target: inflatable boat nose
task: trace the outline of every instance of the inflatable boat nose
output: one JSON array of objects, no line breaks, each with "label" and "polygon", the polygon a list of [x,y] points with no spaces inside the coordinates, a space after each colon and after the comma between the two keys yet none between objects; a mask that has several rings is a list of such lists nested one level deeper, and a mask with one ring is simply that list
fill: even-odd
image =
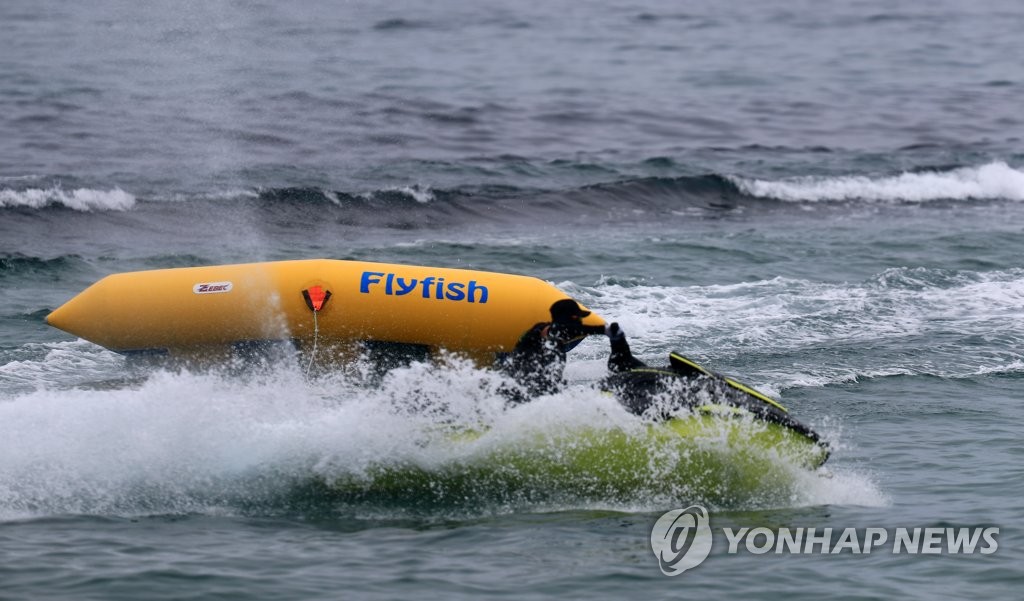
[{"label": "inflatable boat nose", "polygon": [[88,288],[66,302],[46,316],[45,321],[49,325],[79,337],[89,339],[92,334],[89,327],[89,323],[97,320],[89,315],[96,315],[99,309],[100,299],[98,299],[94,285]]}]

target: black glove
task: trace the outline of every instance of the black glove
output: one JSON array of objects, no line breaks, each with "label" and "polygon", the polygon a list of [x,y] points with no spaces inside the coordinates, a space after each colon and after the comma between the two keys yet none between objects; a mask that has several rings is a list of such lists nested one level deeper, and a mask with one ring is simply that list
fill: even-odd
[{"label": "black glove", "polygon": [[613,322],[605,327],[604,332],[608,337],[611,341],[618,341],[624,339],[625,335],[623,330],[622,330],[617,322]]}]

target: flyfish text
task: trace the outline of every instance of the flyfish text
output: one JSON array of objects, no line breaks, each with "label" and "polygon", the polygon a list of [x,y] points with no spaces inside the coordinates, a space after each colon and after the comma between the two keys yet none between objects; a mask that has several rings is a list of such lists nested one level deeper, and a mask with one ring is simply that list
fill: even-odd
[{"label": "flyfish text", "polygon": [[366,271],[361,274],[360,292],[366,294],[370,293],[372,287],[382,286],[386,295],[403,296],[413,294],[426,299],[431,299],[457,301],[465,301],[471,303],[488,303],[488,290],[486,286],[479,285],[476,280],[472,280],[467,283],[446,281],[444,277],[427,276],[421,279],[417,278],[407,278],[391,273]]}]

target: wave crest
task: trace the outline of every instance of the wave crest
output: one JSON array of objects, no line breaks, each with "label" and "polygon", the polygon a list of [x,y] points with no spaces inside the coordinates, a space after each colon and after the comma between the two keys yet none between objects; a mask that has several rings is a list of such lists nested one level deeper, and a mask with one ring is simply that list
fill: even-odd
[{"label": "wave crest", "polygon": [[47,188],[30,188],[22,190],[0,189],[0,208],[25,208],[40,209],[56,206],[84,212],[95,211],[125,211],[133,208],[136,202],[135,196],[117,187],[107,190],[100,190],[85,188],[79,188],[69,191],[57,186]]},{"label": "wave crest", "polygon": [[862,200],[889,202],[923,202],[939,200],[1024,200],[1024,171],[1011,167],[1004,162],[998,161],[975,167],[964,167],[948,171],[906,172],[896,176],[874,178],[862,176],[824,177],[811,176],[775,181],[732,177],[732,181],[745,193],[755,197],[795,202],[817,202]]}]

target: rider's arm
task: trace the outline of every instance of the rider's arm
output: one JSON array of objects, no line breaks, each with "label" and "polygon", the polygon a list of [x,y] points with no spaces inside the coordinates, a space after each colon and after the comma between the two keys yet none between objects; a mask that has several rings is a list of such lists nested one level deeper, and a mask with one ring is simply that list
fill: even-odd
[{"label": "rider's arm", "polygon": [[611,351],[608,361],[608,368],[610,372],[617,373],[627,371],[634,369],[648,367],[645,363],[633,356],[624,332],[619,326],[616,321],[607,326],[606,333],[610,339]]}]

